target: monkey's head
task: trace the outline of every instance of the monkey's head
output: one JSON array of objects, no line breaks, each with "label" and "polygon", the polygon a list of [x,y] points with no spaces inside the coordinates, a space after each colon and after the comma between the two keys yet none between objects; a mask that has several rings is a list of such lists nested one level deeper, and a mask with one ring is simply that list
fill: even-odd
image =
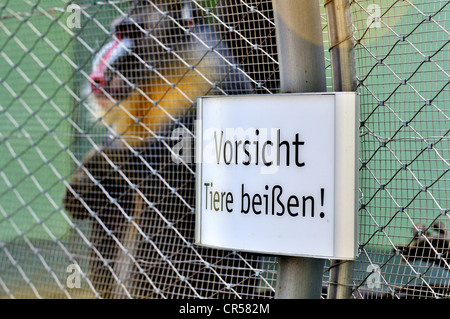
[{"label": "monkey's head", "polygon": [[[171,1],[172,5],[164,4],[151,5],[145,1],[136,1],[126,17],[121,17],[112,23],[113,39],[100,49],[93,60],[92,69],[90,76],[92,93],[101,107],[107,108],[127,98],[131,92],[151,75],[150,71],[164,60],[162,55],[169,40],[176,36],[175,31],[180,30],[173,25],[180,21],[184,24],[195,23],[191,8],[187,1]],[[164,18],[170,10],[173,14],[171,19]]]},{"label": "monkey's head", "polygon": [[218,35],[205,23],[201,23],[201,19],[191,0],[173,0],[169,1],[156,0],[152,1],[136,1],[125,16],[118,19],[112,25],[113,36],[111,41],[103,46],[95,57],[90,78],[92,93],[98,113],[106,123],[111,124],[114,130],[125,138],[132,136],[145,139],[151,132],[160,131],[170,119],[185,113],[186,109],[191,107],[198,96],[217,93],[221,89],[228,94],[249,93],[253,88],[247,78],[237,69],[231,53]]}]

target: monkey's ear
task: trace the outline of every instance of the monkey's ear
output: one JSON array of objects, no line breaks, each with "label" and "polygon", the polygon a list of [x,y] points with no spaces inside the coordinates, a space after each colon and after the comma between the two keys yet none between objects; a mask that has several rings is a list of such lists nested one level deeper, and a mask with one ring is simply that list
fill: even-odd
[{"label": "monkey's ear", "polygon": [[129,38],[134,39],[139,37],[143,35],[143,28],[141,27],[135,22],[129,19],[125,18],[122,18],[113,23],[113,32],[120,38]]}]

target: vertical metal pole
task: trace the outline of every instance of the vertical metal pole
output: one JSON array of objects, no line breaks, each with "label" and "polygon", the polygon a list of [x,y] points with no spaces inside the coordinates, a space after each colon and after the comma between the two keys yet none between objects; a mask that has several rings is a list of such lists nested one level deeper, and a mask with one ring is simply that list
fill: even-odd
[{"label": "vertical metal pole", "polygon": [[[273,0],[273,3],[280,68],[281,89],[282,93],[326,92],[326,82],[323,41],[319,5],[317,0]],[[283,257],[279,257],[276,293],[275,297],[279,299],[316,299],[320,298],[322,287],[322,279],[325,260],[315,258]]]},{"label": "vertical metal pole", "polygon": [[[356,91],[356,75],[353,39],[353,33],[349,0],[327,0],[325,5],[327,16],[329,35],[333,85],[333,91]],[[347,299],[351,298],[353,281],[354,265],[354,261],[345,261],[333,260],[330,265],[330,271],[327,299]]]}]

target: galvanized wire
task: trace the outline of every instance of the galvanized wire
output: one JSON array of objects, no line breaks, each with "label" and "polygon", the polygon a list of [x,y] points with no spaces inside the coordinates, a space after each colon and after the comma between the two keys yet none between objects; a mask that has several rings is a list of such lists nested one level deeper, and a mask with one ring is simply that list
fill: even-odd
[{"label": "galvanized wire", "polygon": [[[1,179],[1,224],[0,286],[5,297],[68,298],[124,298],[229,297],[234,298],[270,296],[273,292],[275,259],[256,255],[201,248],[193,245],[193,207],[195,170],[183,158],[178,166],[173,166],[174,146],[169,134],[173,125],[187,131],[189,136],[195,137],[189,118],[171,115],[148,92],[149,87],[137,86],[135,90],[149,105],[159,109],[174,124],[163,130],[151,130],[121,104],[117,105],[147,133],[141,146],[132,138],[117,138],[117,131],[97,115],[87,87],[92,59],[113,35],[110,26],[115,17],[130,17],[132,1],[78,2],[74,5],[60,1],[8,2],[2,4],[0,15],[2,68],[1,81],[4,98],[1,104],[2,137]],[[205,74],[201,66],[211,55],[254,87],[253,93],[271,93],[276,90],[277,66],[273,19],[268,1],[192,1],[190,5],[211,29],[219,35],[216,49],[209,47],[209,38],[200,32],[189,32],[189,38],[206,54],[192,65],[185,47],[178,51],[169,46],[172,35],[141,29],[154,43],[156,50],[166,51],[166,58],[198,76],[210,88],[197,94],[227,94],[225,87],[209,79],[213,76],[226,83],[228,74]],[[195,106],[196,95],[174,81],[164,65],[154,66],[140,54],[132,53],[141,66],[169,88],[161,94],[161,100],[170,99],[172,88],[188,110]],[[179,18],[179,1],[161,3],[149,1],[142,1],[158,15],[162,26],[166,23],[186,34],[189,28]],[[233,45],[234,62],[218,48],[224,44]],[[125,75],[118,73],[126,85],[135,85]],[[115,146],[108,145],[109,136],[116,136]],[[80,209],[87,213],[83,218],[76,218]]]}]

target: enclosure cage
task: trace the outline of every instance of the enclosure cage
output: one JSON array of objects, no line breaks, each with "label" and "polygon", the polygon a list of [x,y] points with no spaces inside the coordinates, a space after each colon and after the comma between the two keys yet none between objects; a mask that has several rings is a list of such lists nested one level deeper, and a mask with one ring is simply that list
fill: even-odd
[{"label": "enclosure cage", "polygon": [[[278,256],[200,247],[194,243],[195,215],[195,163],[179,155],[180,137],[195,137],[194,123],[197,97],[206,95],[275,94],[281,92],[275,18],[271,0],[107,0],[103,1],[29,0],[0,0],[0,297],[5,298],[275,298]],[[351,24],[351,35],[345,41],[350,42],[354,58],[354,87],[360,99],[359,145],[358,254],[353,262],[326,262],[323,274],[322,298],[329,298],[331,286],[350,287],[352,298],[448,298],[450,294],[449,176],[450,88],[450,1],[436,0],[348,0],[347,22]],[[326,9],[333,1],[320,1],[327,92],[333,92],[332,52],[342,43],[329,43],[329,16]],[[337,282],[330,273],[344,265],[353,274],[350,282]]]}]

